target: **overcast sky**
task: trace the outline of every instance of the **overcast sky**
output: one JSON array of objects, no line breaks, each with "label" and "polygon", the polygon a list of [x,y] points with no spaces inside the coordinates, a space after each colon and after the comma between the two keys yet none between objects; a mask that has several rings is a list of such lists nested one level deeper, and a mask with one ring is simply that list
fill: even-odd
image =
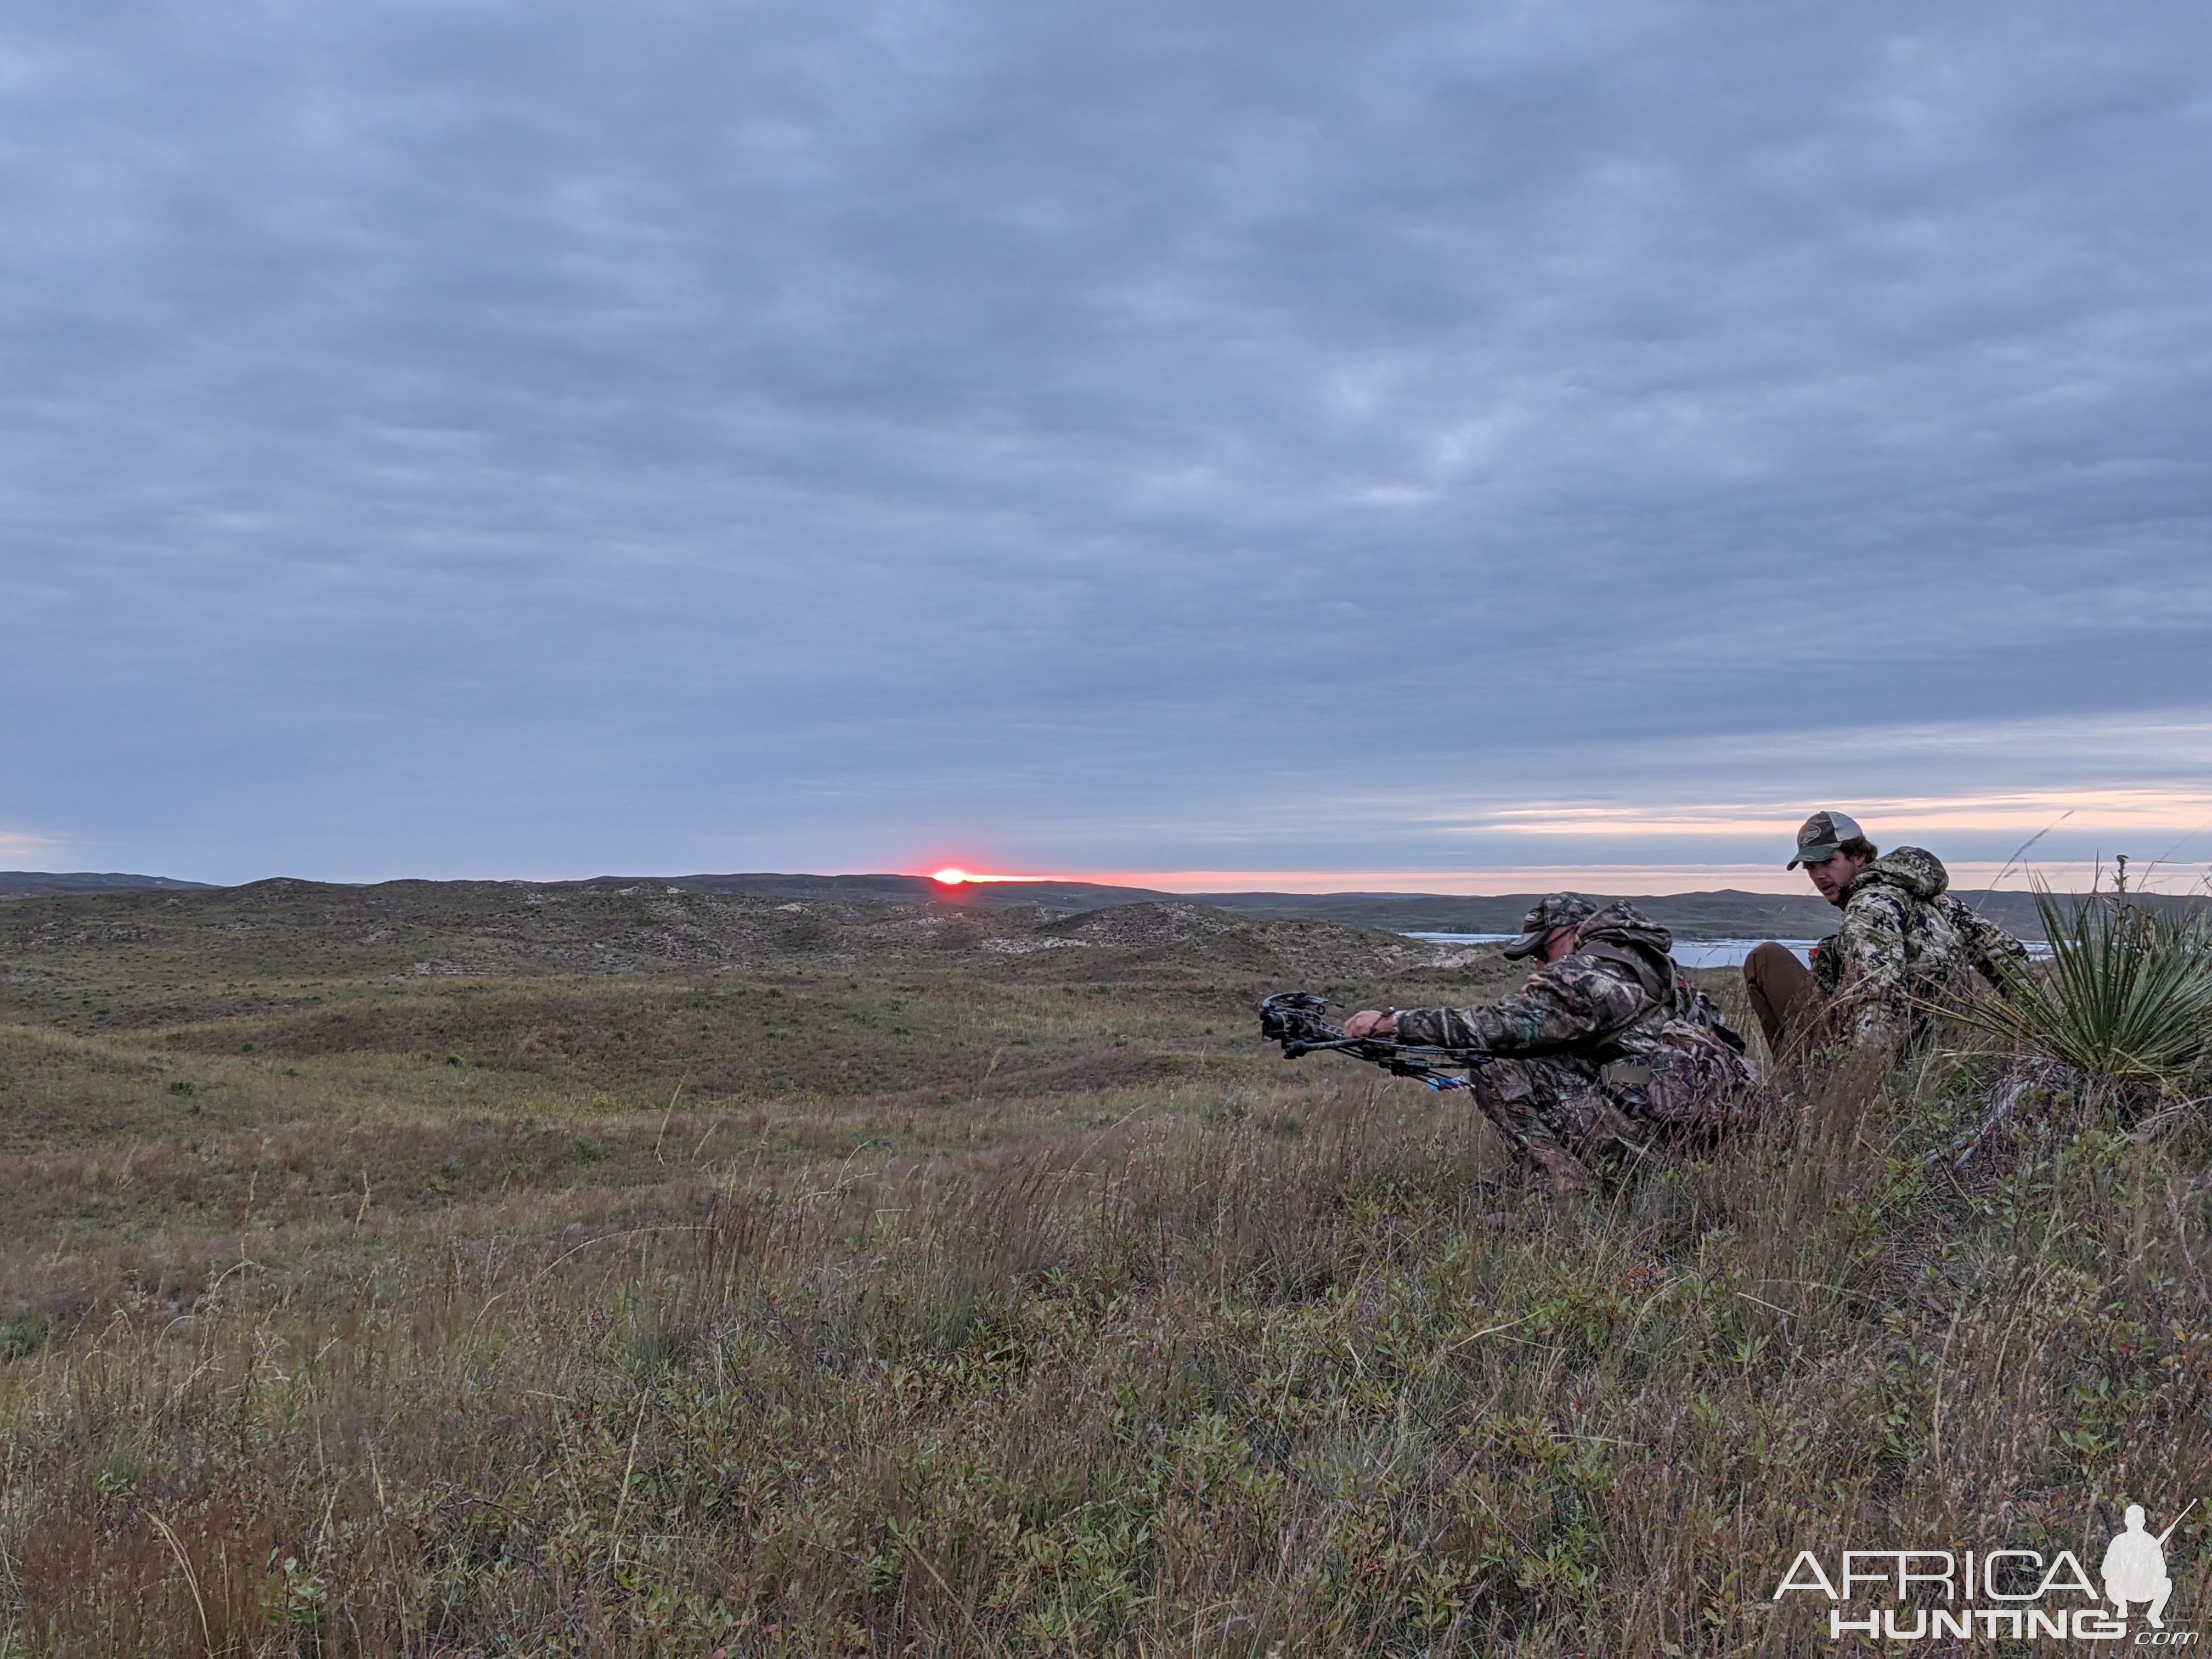
[{"label": "overcast sky", "polygon": [[502,3],[496,0],[11,0],[0,27],[0,866],[141,870],[204,879],[975,867],[1248,886],[1778,885],[1796,819],[1829,804],[1986,875],[2038,829],[2052,868],[2119,850],[2201,875],[2212,840],[2212,21],[2202,3],[1522,4]]}]

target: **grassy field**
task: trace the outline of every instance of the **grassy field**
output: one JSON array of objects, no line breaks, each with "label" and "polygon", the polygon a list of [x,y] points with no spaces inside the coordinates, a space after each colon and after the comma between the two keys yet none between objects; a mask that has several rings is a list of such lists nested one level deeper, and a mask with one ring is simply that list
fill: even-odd
[{"label": "grassy field", "polygon": [[[1873,1088],[1816,1077],[1776,1086],[1759,1132],[1719,1154],[1572,1205],[1531,1197],[1464,1104],[1324,1056],[1288,1066],[1250,1035],[1258,995],[1295,986],[1400,1006],[1491,997],[1519,977],[1492,952],[1439,952],[1352,929],[1154,905],[1074,918],[592,887],[405,884],[360,890],[275,882],[234,891],[21,900],[0,909],[0,1653],[1794,1653],[1826,1650],[1824,1602],[1771,1595],[1796,1550],[2001,1542],[2094,1558],[2130,1499],[2162,1525],[2206,1484],[2212,1340],[2203,1136],[2186,1110],[2142,1129],[2014,1059],[1957,1038]],[[2174,1534],[2175,1624],[2196,1627],[2209,1538],[2201,1509]]]}]

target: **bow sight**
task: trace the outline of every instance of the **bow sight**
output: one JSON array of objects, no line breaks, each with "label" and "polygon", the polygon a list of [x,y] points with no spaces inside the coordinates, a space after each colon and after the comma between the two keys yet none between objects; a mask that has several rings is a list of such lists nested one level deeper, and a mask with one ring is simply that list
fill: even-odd
[{"label": "bow sight", "polygon": [[1293,992],[1269,995],[1260,1006],[1262,1038],[1280,1042],[1286,1058],[1297,1058],[1314,1048],[1343,1038],[1341,1031],[1326,1023],[1325,1012],[1329,1005],[1327,999],[1314,994]]},{"label": "bow sight", "polygon": [[1405,1044],[1382,1038],[1349,1038],[1326,1018],[1329,1000],[1315,994],[1289,991],[1268,996],[1259,1006],[1262,1039],[1279,1042],[1285,1058],[1295,1059],[1316,1051],[1336,1051],[1381,1066],[1395,1075],[1419,1079],[1431,1091],[1471,1088],[1468,1079],[1439,1068],[1477,1065],[1488,1057],[1481,1052]]}]

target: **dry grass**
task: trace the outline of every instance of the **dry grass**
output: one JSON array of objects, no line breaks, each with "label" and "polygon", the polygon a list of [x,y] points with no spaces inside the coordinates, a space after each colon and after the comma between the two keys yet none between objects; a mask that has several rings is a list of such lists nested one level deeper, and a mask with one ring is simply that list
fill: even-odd
[{"label": "dry grass", "polygon": [[[991,1020],[1060,1000],[1113,1012],[1068,1033],[1069,1086],[994,1092],[974,1077],[951,1107],[901,1091],[805,1101],[728,1094],[642,1111],[544,1091],[543,1073],[346,1052],[301,1081],[265,1054],[192,1056],[193,1075],[256,1096],[229,1129],[37,1138],[0,1166],[0,1253],[15,1297],[0,1328],[0,1638],[8,1652],[104,1653],[1786,1654],[1808,1650],[1809,1610],[1769,1599],[1796,1549],[2002,1540],[2093,1556],[2130,1498],[2168,1516],[2212,1474],[2207,1189],[2191,1126],[2147,1140],[1993,1056],[1932,1057],[1867,1091],[1830,1078],[1792,1084],[1749,1141],[1582,1204],[1528,1199],[1462,1103],[1319,1060],[1288,1069],[1204,1049],[1205,996],[1156,973],[1075,996],[1040,962],[944,999]],[[17,1040],[69,1100],[172,1103],[162,1035],[87,1039],[41,1029]],[[2197,1616],[2209,1538],[2200,1511],[2172,1540],[2179,1621]],[[1141,1021],[1166,1069],[1095,1076]],[[336,1121],[310,1109],[325,1088],[348,1103]]]},{"label": "dry grass", "polygon": [[695,1214],[546,1231],[538,1216],[484,1214],[414,1248],[395,1279],[325,1306],[243,1271],[202,1292],[189,1317],[155,1291],[90,1315],[5,1370],[6,1553],[17,1638],[51,1651],[1074,1651],[1791,1652],[1800,1643],[1765,1599],[1796,1547],[2002,1535],[2088,1553],[2126,1497],[2179,1495],[2209,1472],[2201,1422],[2212,1367],[2203,1189],[2161,1152],[2088,1127],[1969,1190],[1914,1152],[1893,1099],[1845,1123],[1809,1105],[1723,1158],[1650,1179],[1603,1205],[1554,1208],[1519,1199],[1462,1115],[1408,1090],[1359,1086],[1242,1121],[1128,1122],[947,1163],[798,1167],[779,1181],[724,1173],[690,1188]]}]

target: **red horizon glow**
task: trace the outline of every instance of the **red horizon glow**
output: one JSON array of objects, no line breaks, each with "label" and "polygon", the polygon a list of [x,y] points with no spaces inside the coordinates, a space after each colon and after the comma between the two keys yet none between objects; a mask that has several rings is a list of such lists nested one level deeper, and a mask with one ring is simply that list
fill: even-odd
[{"label": "red horizon glow", "polygon": [[[991,884],[1066,884],[1140,889],[1183,894],[1246,891],[1297,893],[1420,893],[1455,896],[1516,896],[1566,890],[1645,896],[1724,890],[1796,895],[1814,891],[1801,872],[1784,872],[1766,864],[1613,865],[1531,866],[1481,870],[1216,870],[1064,872],[1048,875],[992,873],[950,864],[925,873],[948,896],[970,886]],[[1980,889],[2002,875],[2005,887],[2026,889],[2029,872],[2017,861],[1948,860],[1954,887]],[[2092,863],[2062,860],[2035,865],[2034,872],[2062,886],[2086,887],[2096,874]]]}]

